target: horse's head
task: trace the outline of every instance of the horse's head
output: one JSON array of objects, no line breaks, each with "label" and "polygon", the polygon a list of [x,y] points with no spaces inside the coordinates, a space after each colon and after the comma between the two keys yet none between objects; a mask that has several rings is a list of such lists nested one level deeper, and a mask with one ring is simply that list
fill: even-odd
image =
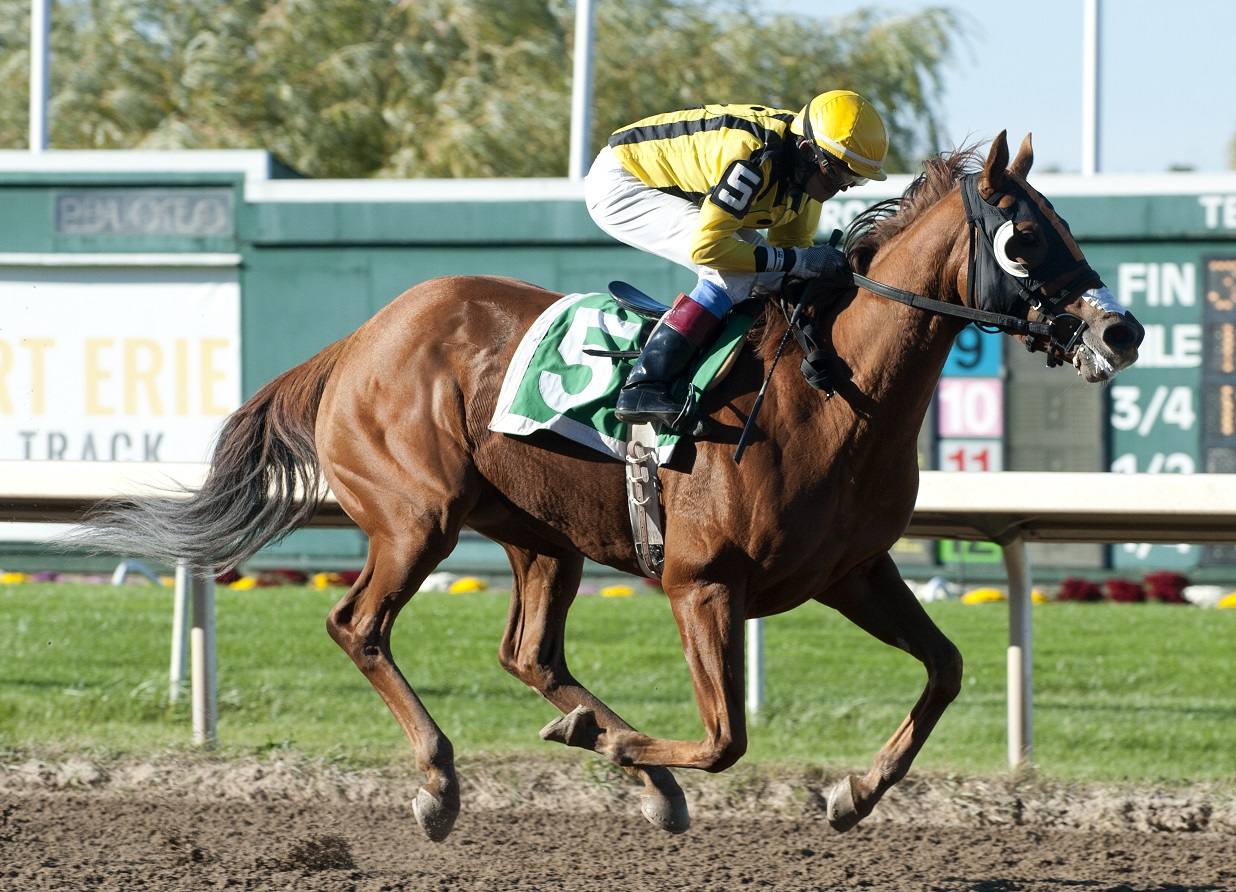
[{"label": "horse's head", "polygon": [[1055,211],[1050,202],[1025,181],[1033,160],[1030,134],[1026,136],[1010,166],[1005,131],[994,139],[981,172],[961,177],[960,184],[971,239],[964,294],[973,306],[1049,324],[1051,333],[1028,336],[1027,347],[1047,353],[1048,366],[1070,362],[1088,382],[1106,381],[1136,360],[1144,329],[1131,313],[1119,303],[1087,262],[1064,220]]}]

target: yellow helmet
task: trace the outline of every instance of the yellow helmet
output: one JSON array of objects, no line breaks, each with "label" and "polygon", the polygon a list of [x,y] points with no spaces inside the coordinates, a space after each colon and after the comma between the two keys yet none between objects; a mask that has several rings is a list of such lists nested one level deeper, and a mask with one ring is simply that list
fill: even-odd
[{"label": "yellow helmet", "polygon": [[878,111],[859,94],[847,90],[835,90],[816,95],[791,122],[790,131],[811,141],[819,149],[843,163],[857,176],[872,180],[886,180],[886,175],[881,169],[888,147],[888,138],[884,123]]}]

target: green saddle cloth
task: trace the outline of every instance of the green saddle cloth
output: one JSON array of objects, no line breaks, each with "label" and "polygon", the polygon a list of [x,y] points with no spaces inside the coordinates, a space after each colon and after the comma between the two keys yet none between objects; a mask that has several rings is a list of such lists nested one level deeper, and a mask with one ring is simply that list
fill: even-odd
[{"label": "green saddle cloth", "polygon": [[[619,305],[608,293],[567,294],[543,312],[525,334],[508,367],[489,429],[519,436],[546,429],[623,461],[626,454],[627,425],[616,418],[614,412],[618,392],[635,360],[593,355],[584,351],[638,351],[646,330],[656,323]],[[715,343],[697,358],[685,375],[697,401],[731,354],[738,350],[755,319],[747,313],[730,313]],[[657,461],[668,462],[680,435],[662,432],[657,439]]]}]

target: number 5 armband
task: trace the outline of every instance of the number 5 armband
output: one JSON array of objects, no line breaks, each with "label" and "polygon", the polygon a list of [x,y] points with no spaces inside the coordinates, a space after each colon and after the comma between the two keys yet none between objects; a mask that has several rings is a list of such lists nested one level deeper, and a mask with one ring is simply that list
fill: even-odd
[{"label": "number 5 armband", "polygon": [[787,272],[793,268],[797,260],[798,251],[793,248],[781,248],[770,246],[760,246],[755,249],[755,266],[757,272],[775,272],[782,271]]},{"label": "number 5 armband", "polygon": [[764,178],[761,169],[746,161],[734,161],[727,169],[720,182],[712,189],[711,198],[716,204],[729,213],[740,218],[746,215],[754,198],[758,193]]}]

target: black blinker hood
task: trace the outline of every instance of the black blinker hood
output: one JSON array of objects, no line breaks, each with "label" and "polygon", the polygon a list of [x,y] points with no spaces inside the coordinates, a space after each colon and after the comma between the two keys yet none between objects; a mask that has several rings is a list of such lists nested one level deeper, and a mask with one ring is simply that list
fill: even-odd
[{"label": "black blinker hood", "polygon": [[[970,291],[977,299],[980,308],[1025,318],[1030,306],[1057,296],[1044,293],[1044,287],[1054,282],[1074,280],[1086,264],[1074,260],[1071,250],[1054,226],[1039,219],[1030,196],[1017,194],[1021,190],[1010,179],[1009,192],[1017,197],[1014,205],[1006,210],[990,204],[982,198],[978,190],[979,173],[972,173],[959,178],[960,189],[970,227]],[[1036,221],[1048,242],[1047,259],[1037,265],[1024,277],[1016,276],[1004,269],[997,260],[993,241],[999,228],[1009,222]],[[975,250],[974,240],[981,242],[982,250]]]}]

